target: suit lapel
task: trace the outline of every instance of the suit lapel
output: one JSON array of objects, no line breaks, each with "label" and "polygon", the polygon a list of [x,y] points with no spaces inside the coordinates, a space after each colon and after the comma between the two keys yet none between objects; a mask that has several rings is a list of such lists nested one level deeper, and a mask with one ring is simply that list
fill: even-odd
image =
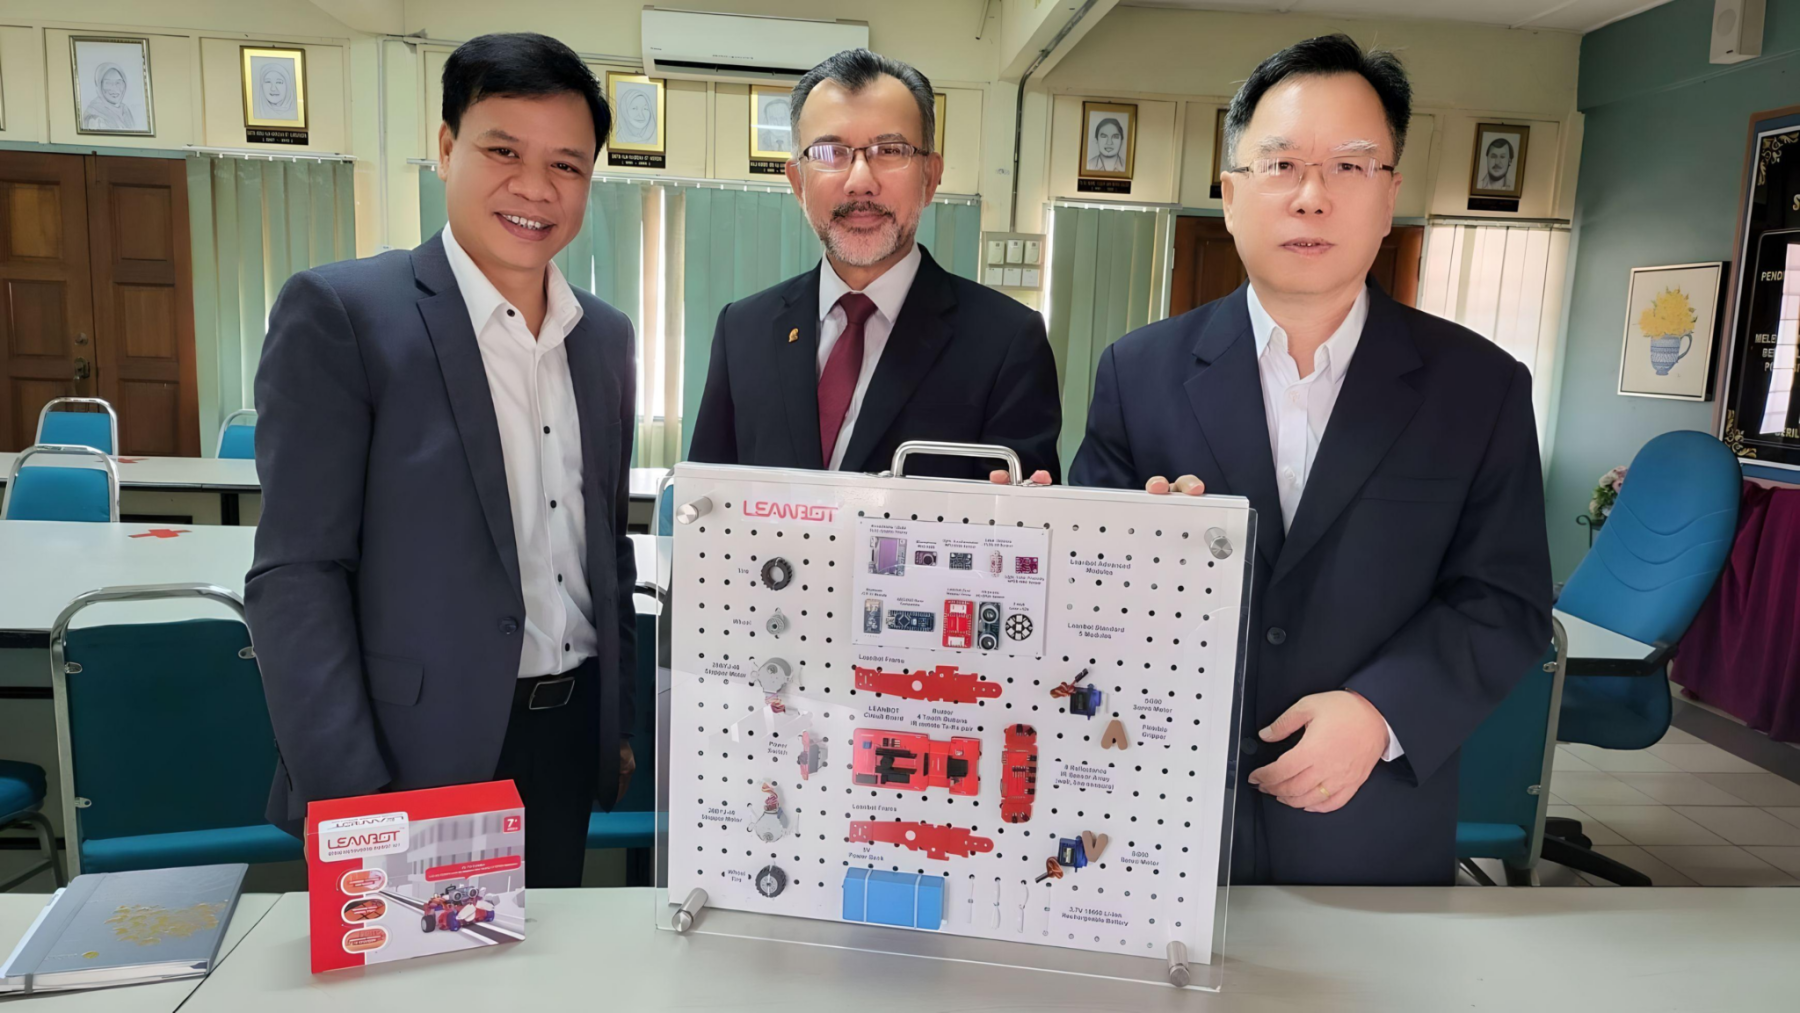
[{"label": "suit lapel", "polygon": [[482,358],[466,307],[445,254],[441,236],[435,236],[412,252],[415,274],[420,285],[433,294],[419,301],[418,306],[435,351],[486,522],[515,594],[522,596],[519,563],[497,419]]},{"label": "suit lapel", "polygon": [[[604,542],[593,533],[612,529],[616,524],[611,513],[615,490],[600,488],[599,478],[602,473],[616,473],[611,464],[600,457],[601,452],[617,453],[617,447],[605,447],[598,438],[610,421],[620,418],[621,407],[617,396],[608,397],[606,392],[622,390],[619,379],[608,366],[600,344],[604,339],[594,323],[592,313],[584,313],[582,319],[564,340],[579,422],[586,529],[588,533],[590,581],[594,572],[592,558]],[[620,441],[628,440],[632,435],[621,430]]]},{"label": "suit lapel", "polygon": [[1280,559],[1271,581],[1277,582],[1294,569],[1344,511],[1419,408],[1423,396],[1402,377],[1423,365],[1415,343],[1394,301],[1371,284],[1369,314],[1316,457]]},{"label": "suit lapel", "polygon": [[1272,566],[1280,556],[1284,539],[1281,508],[1276,484],[1255,342],[1248,313],[1246,289],[1241,287],[1223,301],[1204,326],[1192,350],[1201,367],[1184,385],[1187,397],[1230,493],[1248,497],[1259,518],[1257,534],[1258,550]]},{"label": "suit lapel", "polygon": [[868,459],[952,337],[946,315],[956,304],[951,278],[921,247],[921,262],[865,394],[842,461],[841,471],[867,471],[871,463],[886,469],[888,462],[872,462]]},{"label": "suit lapel", "polygon": [[795,467],[824,469],[818,415],[818,333],[819,267],[816,267],[790,282],[783,297],[787,301],[769,338],[793,449]]}]

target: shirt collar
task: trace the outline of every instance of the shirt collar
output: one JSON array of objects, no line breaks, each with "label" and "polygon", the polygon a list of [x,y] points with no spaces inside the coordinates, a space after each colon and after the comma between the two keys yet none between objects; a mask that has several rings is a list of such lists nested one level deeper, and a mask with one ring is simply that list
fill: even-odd
[{"label": "shirt collar", "polygon": [[[861,291],[874,302],[878,312],[882,314],[890,324],[896,320],[921,264],[922,256],[921,248],[915,242],[909,253]],[[821,258],[819,318],[823,322],[843,295],[854,290],[841,279],[827,258]]]},{"label": "shirt collar", "polygon": [[[1314,365],[1321,371],[1330,370],[1340,377],[1347,368],[1357,346],[1367,320],[1370,300],[1367,286],[1363,286],[1346,317],[1333,334],[1320,348],[1320,358]],[[1259,360],[1273,342],[1279,354],[1288,355],[1287,334],[1273,319],[1261,302],[1252,284],[1247,286],[1247,299],[1257,356]]]},{"label": "shirt collar", "polygon": [[[450,227],[447,223],[441,233],[446,256],[470,317],[473,328],[478,335],[496,313],[511,306],[455,239]],[[582,318],[584,312],[562,272],[553,261],[547,265],[546,294],[547,298],[545,323],[556,325],[560,336],[572,331]]]}]

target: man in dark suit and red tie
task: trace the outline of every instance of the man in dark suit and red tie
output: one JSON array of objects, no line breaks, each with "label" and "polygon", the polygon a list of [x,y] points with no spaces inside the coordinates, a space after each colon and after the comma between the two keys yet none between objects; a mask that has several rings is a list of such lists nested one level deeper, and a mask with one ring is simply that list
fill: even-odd
[{"label": "man in dark suit and red tie", "polygon": [[[720,316],[689,457],[700,462],[857,471],[884,470],[898,445],[910,439],[995,444],[1014,449],[1026,469],[1059,473],[1056,454],[1061,418],[1056,368],[1041,316],[1013,299],[947,272],[914,240],[916,228],[941,179],[942,158],[931,150],[935,119],[931,84],[913,68],[864,50],[847,50],[824,61],[796,84],[791,104],[795,157],[786,168],[788,180],[826,251],[818,268],[727,306]],[[914,473],[979,478],[986,470],[965,458],[921,457],[908,464]]]}]

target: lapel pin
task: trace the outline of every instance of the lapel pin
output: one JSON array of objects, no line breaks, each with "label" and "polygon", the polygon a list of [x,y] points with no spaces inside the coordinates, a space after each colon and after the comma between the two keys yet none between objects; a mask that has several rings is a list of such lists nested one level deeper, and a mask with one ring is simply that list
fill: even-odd
[{"label": "lapel pin", "polygon": [[799,333],[797,328],[793,328],[790,332],[787,338],[788,343],[793,343],[797,341],[799,337]]}]

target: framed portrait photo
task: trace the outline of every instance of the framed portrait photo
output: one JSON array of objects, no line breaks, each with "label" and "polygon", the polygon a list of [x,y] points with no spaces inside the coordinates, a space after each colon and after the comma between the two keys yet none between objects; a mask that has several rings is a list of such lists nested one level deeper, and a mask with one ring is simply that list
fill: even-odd
[{"label": "framed portrait photo", "polygon": [[646,154],[666,154],[665,123],[666,99],[664,81],[639,74],[608,71],[606,75],[607,94],[614,111],[614,126],[609,148],[616,151]]},{"label": "framed portrait photo", "polygon": [[149,39],[144,37],[71,35],[70,42],[77,134],[154,136]]},{"label": "framed portrait photo", "polygon": [[947,98],[944,93],[934,93],[934,135],[932,139],[933,151],[943,156],[946,133]]},{"label": "framed portrait photo", "polygon": [[1619,380],[1619,394],[1696,401],[1709,400],[1719,314],[1718,309],[1724,263],[1713,262],[1632,269],[1630,276]]},{"label": "framed portrait photo", "polygon": [[1519,198],[1521,194],[1525,170],[1530,127],[1526,125],[1512,125],[1492,123],[1478,123],[1476,127],[1469,196],[1474,197],[1496,197]]},{"label": "framed portrait photo", "polygon": [[241,46],[240,50],[245,122],[247,128],[301,131],[308,129],[306,96],[305,51],[298,48]]},{"label": "framed portrait photo", "polygon": [[1129,180],[1133,178],[1137,105],[1091,101],[1083,101],[1082,106],[1082,139],[1078,177],[1104,179]]},{"label": "framed portrait photo", "polygon": [[791,89],[783,86],[752,85],[750,91],[751,114],[750,123],[750,159],[755,160],[788,162],[793,156],[791,135]]}]

